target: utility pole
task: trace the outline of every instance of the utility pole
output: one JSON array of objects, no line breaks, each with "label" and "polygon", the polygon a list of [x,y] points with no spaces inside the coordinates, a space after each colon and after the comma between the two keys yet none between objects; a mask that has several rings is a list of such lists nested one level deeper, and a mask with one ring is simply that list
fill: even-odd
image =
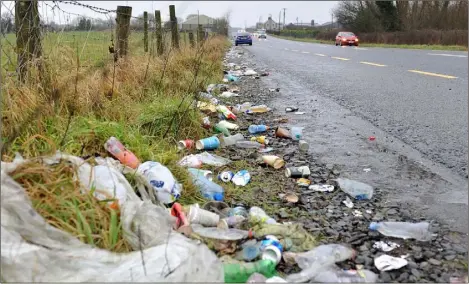
[{"label": "utility pole", "polygon": [[285,12],[286,8],[283,8],[283,26],[285,29]]},{"label": "utility pole", "polygon": [[333,29],[334,25],[333,19],[334,17],[333,11],[331,14],[331,31]]},{"label": "utility pole", "polygon": [[278,30],[280,34],[280,28],[281,22],[280,24],[281,18],[281,11],[279,11],[279,15]]},{"label": "utility pole", "polygon": [[297,27],[299,25],[299,21],[298,23],[299,18],[297,17],[296,19],[297,23]]}]

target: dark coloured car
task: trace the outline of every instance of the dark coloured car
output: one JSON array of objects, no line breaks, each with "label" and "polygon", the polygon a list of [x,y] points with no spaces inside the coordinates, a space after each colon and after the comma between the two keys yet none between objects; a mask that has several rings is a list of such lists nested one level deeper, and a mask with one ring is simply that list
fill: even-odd
[{"label": "dark coloured car", "polygon": [[335,41],[335,45],[337,46],[350,45],[358,46],[359,45],[358,40],[358,38],[354,33],[350,32],[339,32],[336,37]]},{"label": "dark coloured car", "polygon": [[251,33],[244,32],[240,33],[238,32],[235,39],[235,46],[237,46],[241,44],[247,44],[252,45],[252,38],[250,34]]}]

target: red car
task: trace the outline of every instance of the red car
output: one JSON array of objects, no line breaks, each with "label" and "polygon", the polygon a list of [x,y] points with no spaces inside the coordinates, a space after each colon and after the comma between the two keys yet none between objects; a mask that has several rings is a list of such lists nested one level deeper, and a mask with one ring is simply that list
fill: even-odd
[{"label": "red car", "polygon": [[358,41],[359,41],[357,37],[354,33],[350,32],[339,32],[336,37],[335,41],[335,45],[337,46],[350,45],[358,46],[359,45]]}]

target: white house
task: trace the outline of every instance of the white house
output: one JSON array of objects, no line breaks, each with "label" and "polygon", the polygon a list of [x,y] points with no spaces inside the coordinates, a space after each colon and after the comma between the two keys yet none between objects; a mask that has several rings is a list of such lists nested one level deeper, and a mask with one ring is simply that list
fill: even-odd
[{"label": "white house", "polygon": [[210,29],[214,23],[214,19],[205,15],[198,15],[200,16],[195,15],[191,17],[182,23],[182,30],[197,30],[199,23],[205,29],[203,30]]},{"label": "white house", "polygon": [[279,27],[281,31],[283,28],[283,24],[280,23],[276,23],[270,16],[267,21],[263,24],[264,28],[268,31],[277,30],[279,30]]}]

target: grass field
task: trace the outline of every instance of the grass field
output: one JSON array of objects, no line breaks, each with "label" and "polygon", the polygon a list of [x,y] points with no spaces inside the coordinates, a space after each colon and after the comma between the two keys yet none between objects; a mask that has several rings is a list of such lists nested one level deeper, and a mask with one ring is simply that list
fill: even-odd
[{"label": "grass field", "polygon": [[[114,31],[71,31],[67,32],[47,33],[42,40],[42,46],[43,52],[46,57],[54,56],[58,52],[65,53],[76,58],[77,52],[79,56],[81,66],[89,66],[102,67],[113,58],[108,49],[112,42]],[[2,55],[1,59],[3,70],[14,71],[17,59],[15,51],[16,41],[16,37],[13,32],[1,37],[0,42],[2,49]],[[130,52],[134,55],[143,55],[143,32],[139,31],[131,31],[129,42],[129,46]],[[171,40],[171,35],[166,32],[163,36],[166,43],[169,47]],[[149,34],[149,45],[156,46],[156,40]],[[186,35],[182,32],[180,35],[181,39],[180,42],[184,42]]]},{"label": "grass field", "polygon": [[[462,51],[468,51],[468,48],[464,46],[444,45],[417,45],[395,44],[380,44],[372,43],[360,42],[360,46],[365,47],[370,47],[393,48],[414,49],[437,50]],[[271,36],[280,38],[285,39],[304,42],[308,42],[324,44],[329,44],[333,45],[334,41],[330,41],[322,40],[307,38],[298,38],[286,36],[281,36],[271,35]]]},{"label": "grass field", "polygon": [[[115,136],[142,161],[156,161],[166,165],[183,185],[184,191],[180,202],[188,204],[203,200],[193,185],[186,171],[176,165],[179,155],[176,150],[175,142],[184,138],[198,139],[209,134],[201,126],[201,114],[192,104],[194,95],[205,89],[208,84],[222,82],[222,61],[228,43],[225,37],[211,37],[202,45],[192,49],[183,39],[179,50],[170,49],[170,39],[166,37],[166,50],[163,56],[153,56],[143,51],[143,33],[132,33],[129,46],[129,57],[114,64],[112,55],[108,52],[111,36],[110,32],[67,32],[46,35],[43,41],[44,58],[41,71],[37,68],[30,68],[29,76],[25,84],[19,84],[14,74],[16,57],[14,47],[6,42],[14,43],[14,34],[2,39],[2,141],[2,161],[12,161],[16,151],[28,158],[52,154],[57,150],[82,157],[88,157],[96,155],[108,156],[103,146],[108,137]],[[77,189],[68,169],[60,166],[49,171],[61,181],[59,183],[43,172],[49,170],[35,163],[32,167],[18,170],[15,179],[24,186],[36,207],[51,223],[79,236],[84,242],[119,252],[128,250],[129,246],[115,240],[120,235],[113,211],[97,206],[93,201],[80,196],[80,190],[70,191],[66,195],[57,197],[63,186]],[[63,220],[70,220],[70,224],[81,224],[82,228],[92,228],[86,231],[71,229]],[[84,203],[83,207],[78,208],[69,200],[77,200]],[[99,221],[94,215],[100,213]],[[55,212],[55,208],[60,208],[61,212]]]}]

